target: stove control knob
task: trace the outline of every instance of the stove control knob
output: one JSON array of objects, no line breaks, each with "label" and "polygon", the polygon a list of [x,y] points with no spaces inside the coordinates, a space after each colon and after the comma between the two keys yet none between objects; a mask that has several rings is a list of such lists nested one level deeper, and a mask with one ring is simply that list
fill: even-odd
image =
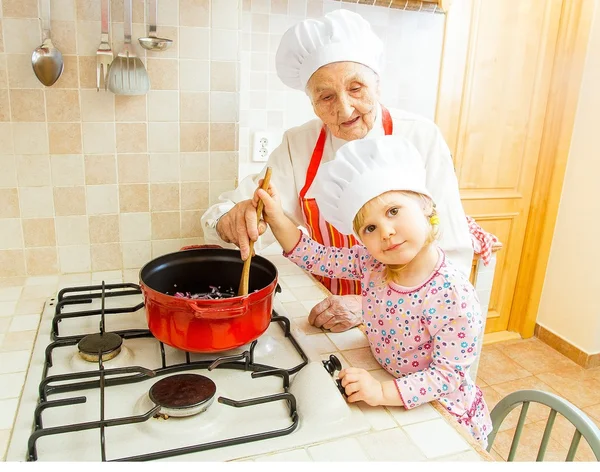
[{"label": "stove control knob", "polygon": [[339,360],[334,354],[330,355],[328,360],[326,360],[322,361],[323,364],[328,373],[332,376],[334,376],[335,371],[340,371],[342,368],[341,362]]},{"label": "stove control knob", "polygon": [[[340,371],[342,368],[341,362],[339,360],[335,355],[330,355],[328,360],[322,361],[325,368],[329,374],[333,377],[336,371]],[[335,379],[336,384],[338,389],[343,396],[347,397],[344,387],[343,387],[340,379]]]},{"label": "stove control knob", "polygon": [[336,381],[337,387],[340,392],[344,397],[345,398],[347,398],[347,393],[346,395],[345,389],[342,385],[342,383],[340,379],[336,379]]}]

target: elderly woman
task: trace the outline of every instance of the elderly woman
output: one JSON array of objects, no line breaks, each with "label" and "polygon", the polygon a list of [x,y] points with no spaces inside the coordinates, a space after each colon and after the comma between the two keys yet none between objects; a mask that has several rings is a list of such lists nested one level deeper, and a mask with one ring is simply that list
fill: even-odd
[{"label": "elderly woman", "polygon": [[[473,253],[467,222],[461,203],[450,152],[437,126],[425,118],[399,110],[387,109],[379,103],[379,75],[383,60],[383,44],[360,15],[347,10],[337,10],[319,19],[307,19],[290,28],[283,36],[276,55],[277,76],[289,87],[307,92],[318,119],[285,132],[281,145],[270,154],[267,165],[273,168],[273,180],[280,193],[283,209],[296,224],[307,229],[314,240],[326,245],[349,247],[358,244],[354,236],[341,234],[321,216],[311,192],[312,183],[322,163],[332,160],[336,151],[347,141],[393,134],[405,136],[419,151],[425,163],[428,189],[436,202],[441,224],[440,245],[465,273],[469,274]],[[201,219],[206,243],[230,243],[239,246],[243,260],[249,255],[249,240],[256,241],[266,228],[264,221],[258,222],[251,198],[263,173],[245,178],[236,190],[222,194],[219,203],[208,209]],[[360,284],[351,281],[322,278],[322,282],[333,295],[315,306],[309,314],[309,323],[338,333],[359,324],[361,319]],[[273,241],[271,234],[261,237],[263,246]]]}]

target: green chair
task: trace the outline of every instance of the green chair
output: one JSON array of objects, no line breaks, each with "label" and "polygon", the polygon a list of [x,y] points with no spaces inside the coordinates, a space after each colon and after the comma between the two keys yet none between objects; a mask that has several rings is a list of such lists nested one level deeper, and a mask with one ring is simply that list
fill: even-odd
[{"label": "green chair", "polygon": [[491,417],[493,429],[488,438],[488,445],[487,452],[491,451],[495,437],[501,424],[509,413],[519,405],[523,404],[507,461],[514,461],[529,406],[531,402],[543,404],[551,408],[537,456],[536,461],[543,461],[557,413],[561,413],[576,429],[565,461],[573,461],[582,435],[590,446],[598,461],[600,461],[600,430],[586,414],[567,400],[548,392],[535,390],[521,390],[509,394],[496,405],[491,412]]}]

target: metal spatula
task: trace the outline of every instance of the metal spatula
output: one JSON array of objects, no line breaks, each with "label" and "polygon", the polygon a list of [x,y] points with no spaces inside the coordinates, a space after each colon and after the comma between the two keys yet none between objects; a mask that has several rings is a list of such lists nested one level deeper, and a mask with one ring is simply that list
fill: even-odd
[{"label": "metal spatula", "polygon": [[142,62],[136,55],[133,47],[131,43],[132,23],[132,0],[124,0],[124,43],[123,48],[112,62],[109,70],[108,85],[109,90],[118,95],[142,95],[147,93],[150,87],[150,83],[148,75]]}]

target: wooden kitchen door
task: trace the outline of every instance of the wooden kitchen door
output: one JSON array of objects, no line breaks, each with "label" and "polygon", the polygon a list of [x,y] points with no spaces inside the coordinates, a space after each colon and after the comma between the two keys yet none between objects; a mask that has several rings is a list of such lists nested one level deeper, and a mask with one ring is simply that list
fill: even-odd
[{"label": "wooden kitchen door", "polygon": [[[560,192],[565,168],[555,165],[569,149],[557,149],[566,142],[557,142],[553,128],[562,119],[562,126],[569,126],[568,118],[557,113],[558,106],[564,106],[565,82],[565,71],[560,68],[570,67],[568,80],[580,84],[584,58],[572,56],[569,63],[561,64],[559,58],[567,56],[569,44],[575,44],[574,36],[584,34],[593,1],[549,0],[455,0],[447,15],[436,114],[436,119],[452,151],[464,209],[485,229],[498,237],[504,248],[497,253],[497,263],[485,333],[518,332],[524,337],[532,336],[538,307],[531,293],[533,278],[543,278],[550,245],[538,253],[539,229],[549,217],[552,225],[544,231],[553,231],[552,214],[545,211],[549,192]],[[573,115],[577,97],[571,98]],[[553,186],[545,180],[553,176]]]}]

